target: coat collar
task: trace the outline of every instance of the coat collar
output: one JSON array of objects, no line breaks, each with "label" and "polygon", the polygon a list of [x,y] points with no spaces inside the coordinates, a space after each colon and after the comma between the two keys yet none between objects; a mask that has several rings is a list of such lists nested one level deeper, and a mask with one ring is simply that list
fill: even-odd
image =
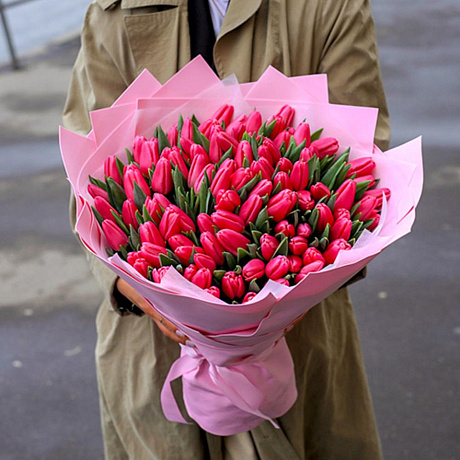
[{"label": "coat collar", "polygon": [[[146,67],[162,84],[184,66],[190,59],[190,41],[187,14],[187,0],[121,0],[121,8],[126,10],[124,17],[125,28],[136,64],[136,69],[139,74]],[[216,43],[214,55],[218,71],[222,78],[242,66],[240,61],[243,57],[247,63],[251,59],[244,54],[251,50],[240,50],[236,54],[229,44],[232,40],[231,33],[252,18],[260,8],[263,0],[231,0]],[[174,8],[169,8],[153,14],[136,14],[131,10],[142,7],[163,5],[177,6]],[[222,50],[227,49],[225,58],[219,65],[215,50]],[[240,72],[241,81],[249,81],[250,76],[249,67],[243,73]],[[98,0],[96,1],[110,3],[110,0]],[[247,32],[250,36],[253,32]]]},{"label": "coat collar", "polygon": [[217,40],[224,36],[241,25],[254,15],[260,7],[262,0],[230,0],[229,6],[220,30]]}]

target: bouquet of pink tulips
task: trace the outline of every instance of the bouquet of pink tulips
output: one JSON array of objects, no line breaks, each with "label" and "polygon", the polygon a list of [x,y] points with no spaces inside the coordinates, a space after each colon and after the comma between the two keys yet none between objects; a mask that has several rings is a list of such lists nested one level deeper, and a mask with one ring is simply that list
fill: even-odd
[{"label": "bouquet of pink tulips", "polygon": [[161,126],[156,127],[154,136],[148,140],[144,136],[136,137],[127,157],[126,165],[114,154],[104,161],[104,181],[90,177],[88,192],[94,199],[93,211],[111,248],[147,279],[158,284],[168,269],[172,266],[188,280],[211,294],[228,302],[238,303],[250,301],[263,287],[269,279],[287,286],[296,284],[312,272],[316,272],[333,263],[341,250],[349,250],[366,228],[373,231],[378,225],[384,197],[390,198],[389,188],[376,188],[376,181],[372,174],[375,164],[371,156],[348,161],[350,148],[341,153],[337,138],[320,138],[322,129],[311,134],[310,125],[303,121],[293,128],[294,109],[286,105],[264,122],[259,111],[239,115],[233,121],[234,107],[227,104],[218,109],[209,119],[200,124],[196,118],[182,118],[165,133]]},{"label": "bouquet of pink tulips", "polygon": [[195,343],[196,348],[181,346],[181,356],[172,366],[160,396],[165,415],[169,420],[186,423],[172,394],[171,381],[182,377],[183,396],[188,415],[207,431],[219,435],[229,435],[248,430],[287,412],[297,397],[292,359],[283,334],[289,325],[359,272],[388,245],[410,232],[423,183],[420,138],[384,153],[372,145],[377,115],[376,109],[328,104],[327,78],[323,75],[288,78],[270,67],[256,83],[221,82],[203,60],[197,57],[163,86],[145,70],[112,107],[91,113],[93,129],[87,137],[61,129],[60,137],[62,156],[77,203],[77,231],[85,247],[133,287],[157,310]]}]

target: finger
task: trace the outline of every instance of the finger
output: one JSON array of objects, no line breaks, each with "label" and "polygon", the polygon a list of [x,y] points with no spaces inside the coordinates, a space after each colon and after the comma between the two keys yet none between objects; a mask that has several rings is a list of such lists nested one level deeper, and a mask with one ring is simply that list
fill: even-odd
[{"label": "finger", "polygon": [[[189,344],[189,339],[183,334],[178,330],[176,326],[165,319],[160,317],[161,318],[153,318],[156,324],[164,335],[178,343],[184,344]],[[179,332],[180,334],[176,333]]]}]

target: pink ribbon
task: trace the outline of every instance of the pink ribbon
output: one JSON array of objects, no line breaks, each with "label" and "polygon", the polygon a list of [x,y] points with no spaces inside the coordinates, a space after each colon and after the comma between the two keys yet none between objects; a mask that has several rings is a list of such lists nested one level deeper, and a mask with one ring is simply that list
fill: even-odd
[{"label": "pink ribbon", "polygon": [[270,421],[276,428],[280,428],[271,418],[263,413],[259,409],[265,398],[264,394],[245,376],[243,370],[238,369],[238,367],[228,367],[216,366],[208,361],[194,349],[182,346],[182,356],[174,362],[169,372],[161,393],[161,401],[164,413],[167,419],[171,421],[183,423],[188,423],[181,414],[172,390],[171,383],[175,380],[191,372],[199,370],[205,363],[209,368],[207,371],[212,381],[219,389],[223,395],[235,406],[239,409],[262,419]]}]

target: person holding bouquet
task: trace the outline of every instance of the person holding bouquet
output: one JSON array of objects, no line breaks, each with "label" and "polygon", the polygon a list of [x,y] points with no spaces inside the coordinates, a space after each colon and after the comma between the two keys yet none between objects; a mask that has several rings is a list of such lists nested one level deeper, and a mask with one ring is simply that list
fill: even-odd
[{"label": "person holding bouquet", "polygon": [[[97,315],[98,340],[96,356],[105,451],[107,459],[219,459],[223,458],[266,459],[379,459],[382,455],[363,364],[356,323],[346,287],[342,288],[312,309],[286,336],[295,365],[298,399],[288,413],[278,419],[279,430],[266,421],[249,432],[227,437],[219,437],[203,431],[196,425],[185,425],[166,421],[160,403],[160,392],[171,365],[180,354],[177,342],[192,345],[173,325],[153,311],[143,298],[94,257],[88,255],[91,268],[106,295]],[[390,134],[388,116],[380,73],[373,22],[368,0],[230,0],[96,0],[88,9],[82,33],[82,46],[75,65],[64,114],[66,128],[86,135],[91,128],[89,111],[110,106],[145,67],[163,84],[194,56],[201,54],[222,79],[235,73],[240,83],[254,81],[271,65],[288,76],[327,73],[332,103],[372,106],[380,109],[375,142],[382,150],[387,148]],[[74,201],[70,214],[75,223]]]}]

